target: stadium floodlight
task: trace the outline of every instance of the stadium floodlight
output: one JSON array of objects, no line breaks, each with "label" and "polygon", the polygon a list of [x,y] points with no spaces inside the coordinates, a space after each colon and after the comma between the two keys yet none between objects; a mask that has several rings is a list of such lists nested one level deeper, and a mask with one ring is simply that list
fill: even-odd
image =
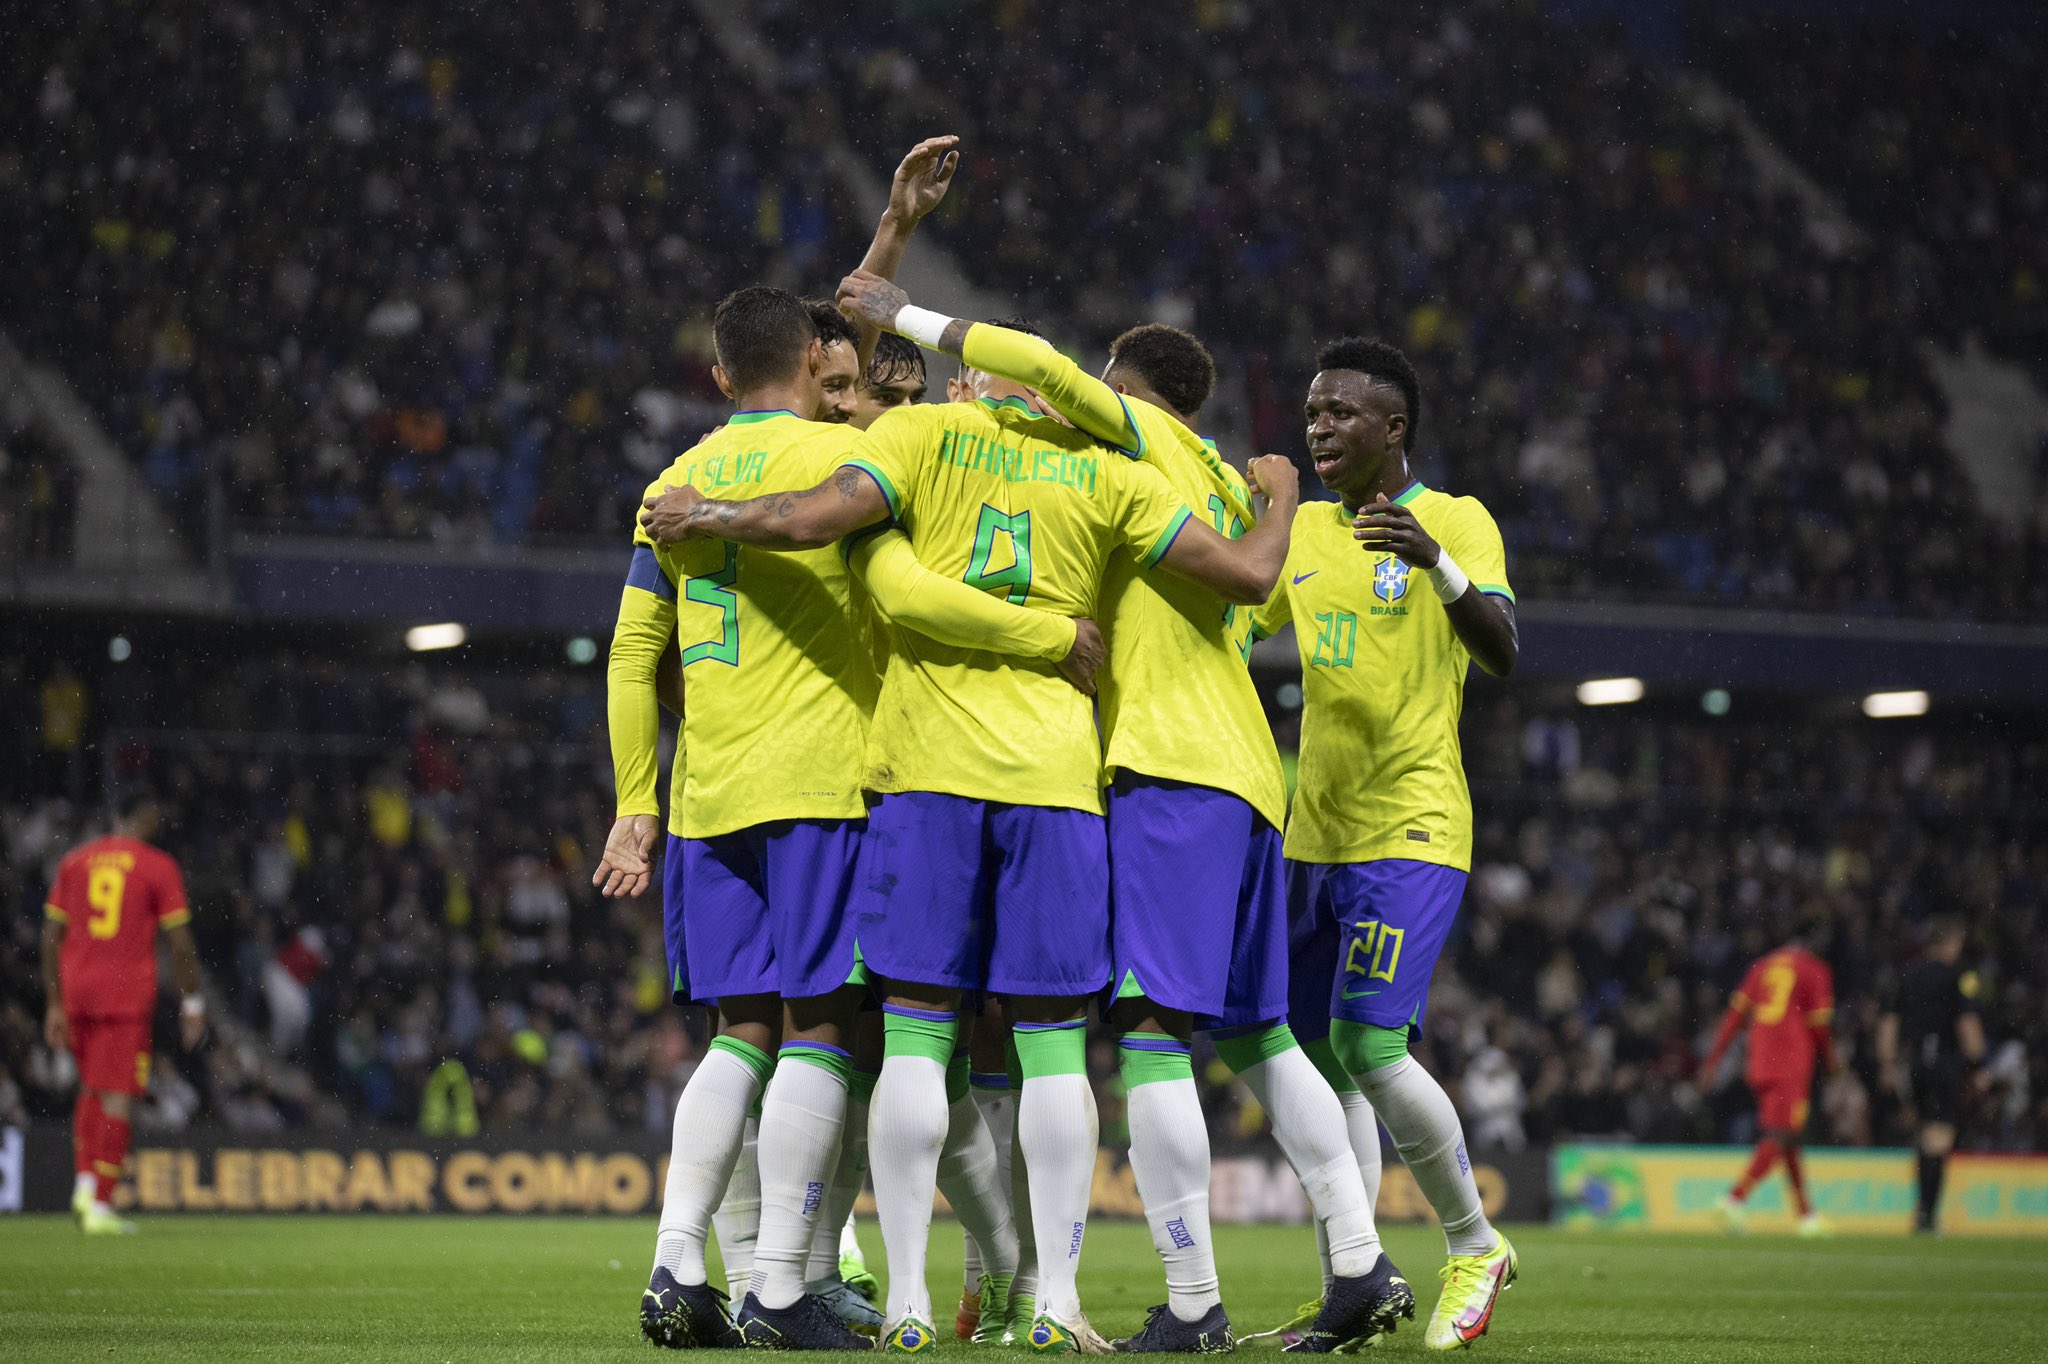
[{"label": "stadium floodlight", "polygon": [[1862,713],[1871,718],[1896,718],[1922,716],[1929,710],[1930,694],[1924,690],[1873,693],[1865,696],[1861,704]]},{"label": "stadium floodlight", "polygon": [[1710,716],[1720,717],[1728,714],[1732,706],[1732,697],[1726,689],[1714,688],[1703,692],[1700,703],[1703,711]]},{"label": "stadium floodlight", "polygon": [[1642,679],[1633,677],[1592,679],[1581,683],[1576,689],[1577,700],[1583,705],[1592,706],[1633,703],[1641,700],[1645,691]]},{"label": "stadium floodlight", "polygon": [[467,640],[467,630],[462,624],[449,622],[416,626],[406,630],[405,641],[408,649],[417,652],[453,648],[461,645]]}]

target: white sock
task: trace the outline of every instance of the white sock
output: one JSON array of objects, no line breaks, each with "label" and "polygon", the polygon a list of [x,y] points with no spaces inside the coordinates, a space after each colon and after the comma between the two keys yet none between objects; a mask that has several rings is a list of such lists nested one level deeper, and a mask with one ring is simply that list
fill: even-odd
[{"label": "white sock", "polygon": [[757,1242],[761,1202],[758,1160],[758,1116],[749,1116],[745,1124],[743,1141],[724,1195],[712,1217],[730,1296],[736,1304],[750,1291],[754,1253]]},{"label": "white sock", "polygon": [[1015,1124],[1015,1102],[1011,1104],[1010,1177],[1010,1192],[1013,1221],[1019,1240],[1019,1265],[1012,1284],[1012,1301],[1027,1297],[1036,1300],[1038,1288],[1038,1258],[1035,1228],[1030,1212],[1031,1206],[1029,1167],[1021,1147],[1021,1136]]},{"label": "white sock", "polygon": [[948,1125],[944,1064],[928,1057],[900,1053],[885,1060],[871,1105],[869,1155],[888,1267],[888,1304],[885,1315],[893,1323],[911,1314],[928,1323],[933,1319],[925,1273],[937,1167]]},{"label": "white sock", "polygon": [[977,1284],[980,1272],[1014,1276],[1018,1254],[1017,1234],[993,1141],[972,1098],[964,1096],[949,1107],[949,1127],[937,1170],[937,1184],[961,1223],[970,1248],[975,1251]]},{"label": "white sock", "polygon": [[853,1230],[853,1208],[867,1177],[869,1103],[855,1101],[849,1096],[846,1115],[841,1131],[838,1157],[827,1192],[824,1207],[815,1227],[806,1278],[810,1284],[828,1284],[838,1278],[840,1258],[851,1248],[858,1252],[859,1246]]},{"label": "white sock", "polygon": [[1210,1151],[1199,1093],[1192,1078],[1157,1079],[1131,1087],[1127,1096],[1132,1165],[1148,1225],[1165,1270],[1169,1308],[1183,1322],[1197,1321],[1221,1302],[1209,1216]]},{"label": "white sock", "polygon": [[1455,1107],[1438,1082],[1410,1055],[1355,1078],[1395,1141],[1395,1146],[1442,1223],[1450,1255],[1484,1254],[1493,1248],[1496,1237],[1483,1211]]},{"label": "white sock", "polygon": [[1337,1096],[1343,1108],[1350,1144],[1361,1174],[1369,1207],[1376,1212],[1382,1177],[1382,1157],[1378,1118],[1370,1102],[1361,1091],[1347,1090],[1338,1092]]},{"label": "white sock", "polygon": [[753,1289],[762,1306],[774,1311],[792,1306],[803,1294],[816,1226],[826,1206],[827,1192],[840,1155],[839,1133],[847,1110],[847,1080],[841,1072],[800,1058],[785,1049],[764,1097],[759,1143],[762,1198],[759,1237],[754,1259]]},{"label": "white sock", "polygon": [[[970,1097],[980,1113],[997,1161],[996,1182],[999,1193],[1009,1207],[1012,1216],[1013,1234],[1021,1238],[1022,1230],[1011,1202],[1011,1169],[1014,1140],[1014,1107],[1009,1089],[975,1086],[970,1089]],[[983,1268],[978,1244],[963,1230],[965,1257],[963,1263],[963,1283],[968,1292],[976,1290]]]},{"label": "white sock", "polygon": [[97,1193],[97,1180],[95,1174],[90,1171],[76,1172],[74,1187],[74,1198],[81,1193],[89,1197]]},{"label": "white sock", "polygon": [[1368,1273],[1381,1254],[1381,1245],[1346,1124],[1344,1109],[1328,1082],[1301,1048],[1292,1047],[1248,1068],[1239,1076],[1270,1116],[1276,1140],[1300,1181],[1318,1221],[1318,1252],[1325,1257],[1328,1273],[1349,1278]]},{"label": "white sock", "polygon": [[[705,1260],[708,1223],[722,1196],[727,1194],[749,1122],[747,1116],[761,1088],[761,1073],[731,1051],[713,1046],[678,1098],[673,1122],[672,1146],[657,1237],[656,1267],[669,1269],[683,1285],[704,1284],[707,1279]],[[720,1249],[730,1262],[730,1252],[721,1228]]]},{"label": "white sock", "polygon": [[1099,1129],[1094,1101],[1085,1075],[1070,1073],[1029,1077],[1024,1082],[1018,1108],[1017,1130],[1021,1149],[1030,1166],[1030,1213],[1039,1254],[1037,1309],[1071,1321],[1080,1311],[1077,1281],[1079,1260],[1092,1189]]}]

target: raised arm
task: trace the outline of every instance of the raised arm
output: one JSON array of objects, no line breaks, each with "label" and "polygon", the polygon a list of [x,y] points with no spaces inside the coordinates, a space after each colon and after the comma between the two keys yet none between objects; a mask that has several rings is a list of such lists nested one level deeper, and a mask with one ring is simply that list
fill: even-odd
[{"label": "raised arm", "polygon": [[879,273],[862,269],[842,281],[837,299],[842,311],[862,323],[907,336],[925,346],[959,358],[970,367],[1031,387],[1055,410],[1082,431],[1115,448],[1135,455],[1141,448],[1141,438],[1120,395],[1106,383],[1088,374],[1044,339],[1005,328],[950,318],[913,307],[907,293]]},{"label": "raised arm", "polygon": [[650,546],[637,545],[620,603],[607,672],[607,723],[613,759],[617,802],[615,823],[591,880],[607,897],[639,896],[652,881],[652,848],[659,834],[658,761],[660,690],[657,682],[663,653],[669,652],[676,625],[675,588]]},{"label": "raised arm", "polygon": [[850,551],[853,570],[862,576],[878,606],[896,622],[947,645],[1060,664],[1061,671],[1084,692],[1094,693],[1094,674],[1104,656],[1101,635],[1093,623],[1012,604],[969,585],[930,571],[917,559],[906,535],[893,529],[863,539]]},{"label": "raised arm", "polygon": [[1361,509],[1354,521],[1354,536],[1368,551],[1390,551],[1412,566],[1424,570],[1444,607],[1453,629],[1475,662],[1490,675],[1505,677],[1512,673],[1520,652],[1514,602],[1492,588],[1473,583],[1417,519],[1410,507],[1388,500],[1383,493]]},{"label": "raised arm", "polygon": [[1299,476],[1291,461],[1282,456],[1268,455],[1253,459],[1247,469],[1248,481],[1267,498],[1267,511],[1250,531],[1234,541],[1192,518],[1178,531],[1158,566],[1202,584],[1235,604],[1261,606],[1272,596],[1287,556],[1292,524],[1299,502]]},{"label": "raised arm", "polygon": [[875,477],[854,466],[842,466],[823,482],[802,491],[768,494],[740,501],[709,500],[693,487],[669,488],[642,503],[641,528],[654,542],[664,545],[691,538],[714,538],[781,551],[820,548],[887,518],[892,512]]},{"label": "raised arm", "polygon": [[[946,135],[921,141],[900,163],[891,182],[889,199],[868,250],[857,271],[884,280],[893,280],[919,222],[942,202],[958,165],[957,136]],[[850,314],[858,335],[858,360],[861,373],[866,374],[881,329],[863,317]]]}]

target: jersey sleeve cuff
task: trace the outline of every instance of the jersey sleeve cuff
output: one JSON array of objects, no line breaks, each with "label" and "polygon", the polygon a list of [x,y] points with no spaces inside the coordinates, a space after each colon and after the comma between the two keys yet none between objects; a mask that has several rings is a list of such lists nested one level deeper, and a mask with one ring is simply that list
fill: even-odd
[{"label": "jersey sleeve cuff", "polygon": [[44,907],[45,917],[56,922],[68,924],[69,918],[68,913],[54,904],[46,903]]},{"label": "jersey sleeve cuff", "polygon": [[1129,408],[1127,400],[1122,393],[1115,393],[1123,412],[1127,429],[1133,437],[1133,444],[1129,446],[1117,446],[1121,451],[1133,459],[1142,459],[1146,449],[1143,431],[1137,423]]},{"label": "jersey sleeve cuff", "polygon": [[1514,593],[1507,585],[1501,584],[1474,583],[1474,585],[1481,593],[1503,598],[1511,604],[1518,604]]},{"label": "jersey sleeve cuff", "polygon": [[159,916],[158,925],[160,929],[170,929],[186,925],[190,922],[191,914],[189,907],[181,907]]},{"label": "jersey sleeve cuff", "polygon": [[879,468],[867,461],[859,459],[847,459],[842,466],[856,469],[870,477],[876,484],[884,498],[892,520],[901,516],[900,496],[889,479]]},{"label": "jersey sleeve cuff", "polygon": [[1151,567],[1160,562],[1170,550],[1176,539],[1190,519],[1192,512],[1183,506],[1165,531],[1140,562],[1143,567]]}]

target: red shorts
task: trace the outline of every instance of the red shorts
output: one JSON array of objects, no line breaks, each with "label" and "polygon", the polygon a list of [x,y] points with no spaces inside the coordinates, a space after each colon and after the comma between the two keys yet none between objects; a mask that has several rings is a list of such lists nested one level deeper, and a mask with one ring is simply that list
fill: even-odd
[{"label": "red shorts", "polygon": [[1750,1085],[1756,1100],[1760,1128],[1767,1131],[1801,1133],[1806,1126],[1810,1109],[1811,1077],[1800,1079],[1787,1079],[1752,1081]]},{"label": "red shorts", "polygon": [[147,1088],[151,1056],[152,1024],[147,1016],[99,1017],[70,1015],[67,1019],[82,1085],[95,1090],[141,1095]]}]

